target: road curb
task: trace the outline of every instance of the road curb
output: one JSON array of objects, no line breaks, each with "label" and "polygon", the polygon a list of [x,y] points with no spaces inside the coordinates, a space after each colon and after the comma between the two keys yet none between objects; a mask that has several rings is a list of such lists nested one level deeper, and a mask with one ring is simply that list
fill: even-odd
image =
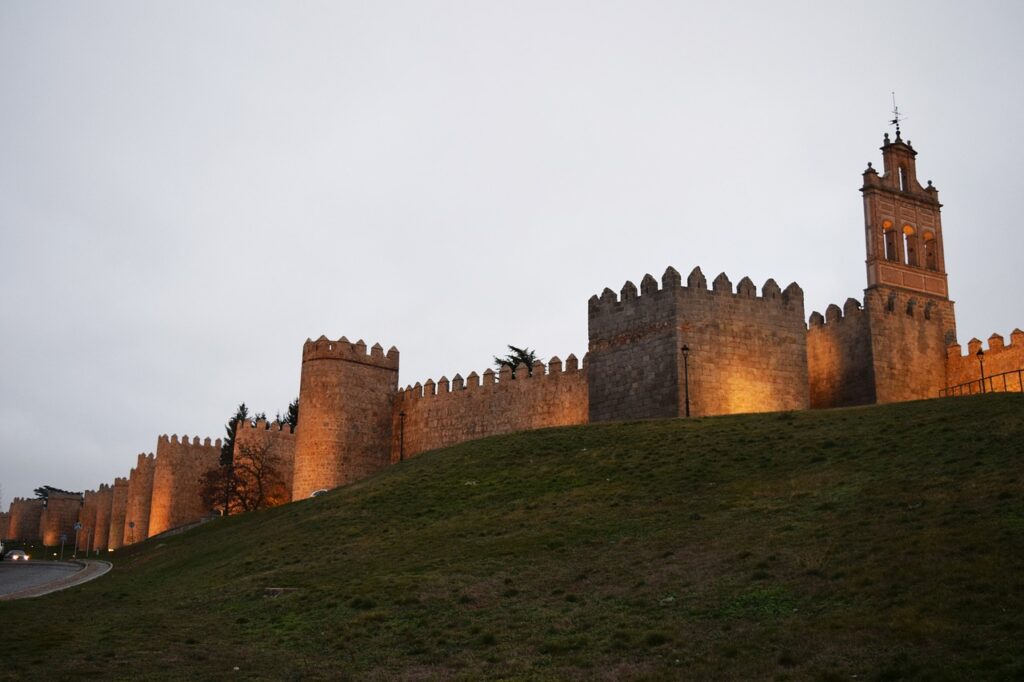
[{"label": "road curb", "polygon": [[79,570],[67,576],[58,578],[46,584],[39,585],[9,594],[0,596],[0,601],[33,598],[70,588],[88,582],[104,575],[112,569],[112,563],[99,560],[74,560],[63,562],[52,562],[61,565],[75,565],[80,566]]}]

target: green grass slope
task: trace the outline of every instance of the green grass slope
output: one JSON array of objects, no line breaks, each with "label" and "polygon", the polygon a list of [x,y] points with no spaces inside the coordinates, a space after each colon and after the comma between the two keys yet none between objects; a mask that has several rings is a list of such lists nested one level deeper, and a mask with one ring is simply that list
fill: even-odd
[{"label": "green grass slope", "polygon": [[[0,603],[0,676],[121,679],[877,679],[1022,679],[1024,668],[1024,396],[991,395],[859,409],[595,425],[496,437],[422,455],[355,486],[267,512],[212,522],[192,532],[115,554],[115,570],[98,581],[41,599]],[[266,588],[293,588],[274,596]]]}]

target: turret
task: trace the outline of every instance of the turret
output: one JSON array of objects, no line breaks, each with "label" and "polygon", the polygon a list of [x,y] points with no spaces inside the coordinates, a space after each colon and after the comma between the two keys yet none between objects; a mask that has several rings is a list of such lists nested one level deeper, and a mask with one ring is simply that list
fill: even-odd
[{"label": "turret", "polygon": [[393,347],[385,353],[379,343],[368,350],[362,339],[354,344],[344,337],[334,342],[322,336],[315,341],[307,340],[303,347],[299,399],[301,407],[301,419],[296,435],[293,490],[293,500],[305,499],[316,490],[334,488],[370,475],[389,464],[392,432],[391,408],[398,384],[399,352]]}]

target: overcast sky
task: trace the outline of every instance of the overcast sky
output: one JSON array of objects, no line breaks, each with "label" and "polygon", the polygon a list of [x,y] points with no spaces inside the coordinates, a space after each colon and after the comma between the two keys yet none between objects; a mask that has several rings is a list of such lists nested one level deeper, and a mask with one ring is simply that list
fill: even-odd
[{"label": "overcast sky", "polygon": [[535,347],[543,358],[585,353],[587,298],[672,265],[685,275],[697,264],[706,274],[801,284],[808,313],[862,294],[865,283],[860,176],[869,160],[877,166],[894,90],[925,182],[931,178],[941,194],[948,274],[961,342],[1024,325],[1020,281],[1024,252],[1021,222],[1024,3],[1004,2],[687,2],[26,2],[7,0],[0,4],[0,469],[3,505],[43,484],[82,491],[127,475],[137,453],[154,451],[159,433],[218,437],[239,401],[273,415],[298,394],[302,341],[323,334],[400,348],[402,385],[485,369],[507,343]]}]

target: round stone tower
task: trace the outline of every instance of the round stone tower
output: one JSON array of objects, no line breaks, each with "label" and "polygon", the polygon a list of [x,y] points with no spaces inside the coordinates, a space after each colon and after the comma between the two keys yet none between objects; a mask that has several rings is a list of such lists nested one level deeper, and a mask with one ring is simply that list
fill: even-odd
[{"label": "round stone tower", "polygon": [[300,415],[296,436],[292,500],[305,499],[316,490],[333,488],[367,477],[387,465],[390,460],[392,405],[397,389],[399,353],[393,346],[386,354],[378,343],[368,351],[362,340],[352,344],[344,337],[335,342],[322,336],[315,341],[309,340],[304,343],[299,397]]}]

